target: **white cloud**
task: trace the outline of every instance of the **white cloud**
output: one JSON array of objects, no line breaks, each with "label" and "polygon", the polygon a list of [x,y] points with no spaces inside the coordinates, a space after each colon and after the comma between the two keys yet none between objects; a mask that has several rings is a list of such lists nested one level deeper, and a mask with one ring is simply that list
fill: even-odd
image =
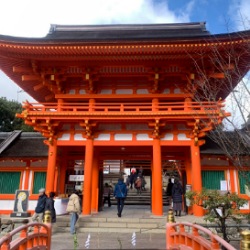
[{"label": "white cloud", "polygon": [[0,88],[1,92],[0,97],[5,97],[9,100],[13,100],[15,101],[22,102],[27,100],[30,102],[35,102],[35,100],[31,97],[19,87],[0,70]]},{"label": "white cloud", "polygon": [[[51,24],[74,24],[78,25],[89,24],[121,24],[144,23],[167,23],[190,22],[189,16],[192,9],[193,0],[176,13],[170,10],[168,6],[168,2],[164,0],[159,1],[149,0],[128,0],[124,1],[118,0],[69,0],[7,0],[0,3],[1,10],[0,21],[0,34],[5,35],[29,37],[45,37],[49,30]],[[33,99],[28,97],[26,93],[20,92],[20,88],[15,84],[0,71],[0,79],[1,95],[10,100],[15,100],[22,101],[27,99],[33,102]]]},{"label": "white cloud", "polygon": [[250,15],[249,17],[250,9],[250,1],[248,0],[233,0],[231,6],[230,4],[229,14],[233,21],[234,22],[235,30],[245,30],[250,29]]},{"label": "white cloud", "polygon": [[232,130],[236,128],[241,128],[241,126],[245,124],[247,120],[250,113],[250,101],[249,103],[250,97],[250,76],[248,73],[242,80],[235,88],[233,92],[226,98],[226,106],[225,110],[231,113],[231,116],[228,118],[231,123],[227,122],[224,119],[224,123],[227,129]]},{"label": "white cloud", "polygon": [[185,6],[176,13],[170,10],[166,1],[140,0],[128,0],[124,1],[118,0],[94,0],[90,1],[80,0],[35,0],[9,0],[1,2],[0,29],[0,34],[3,34],[17,36],[32,36],[34,37],[45,36],[48,32],[50,24],[104,24],[139,23],[164,23],[185,22],[189,22],[189,15],[193,1]]}]

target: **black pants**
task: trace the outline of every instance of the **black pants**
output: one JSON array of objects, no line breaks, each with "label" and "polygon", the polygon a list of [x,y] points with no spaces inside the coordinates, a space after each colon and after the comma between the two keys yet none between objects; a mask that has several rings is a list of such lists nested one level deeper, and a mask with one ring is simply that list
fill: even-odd
[{"label": "black pants", "polygon": [[108,202],[108,204],[109,208],[111,205],[111,203],[110,196],[106,197],[104,197],[103,202],[103,207],[106,201]]},{"label": "black pants", "polygon": [[124,200],[126,199],[122,198],[117,198],[117,207],[118,215],[121,215],[122,213],[122,212],[124,205]]}]

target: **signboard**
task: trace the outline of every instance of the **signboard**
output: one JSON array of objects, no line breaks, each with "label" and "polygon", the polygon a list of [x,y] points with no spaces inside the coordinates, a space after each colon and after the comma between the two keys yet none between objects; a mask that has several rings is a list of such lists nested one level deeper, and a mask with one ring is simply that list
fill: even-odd
[{"label": "signboard", "polygon": [[220,183],[220,190],[223,191],[227,191],[228,189],[227,181],[225,180],[221,180]]},{"label": "signboard", "polygon": [[28,205],[29,191],[27,190],[16,190],[14,205],[14,210],[12,214],[11,213],[11,217],[29,217],[30,215],[31,214],[27,212],[28,210]]},{"label": "signboard", "polygon": [[82,182],[84,181],[84,175],[69,175],[69,181]]}]

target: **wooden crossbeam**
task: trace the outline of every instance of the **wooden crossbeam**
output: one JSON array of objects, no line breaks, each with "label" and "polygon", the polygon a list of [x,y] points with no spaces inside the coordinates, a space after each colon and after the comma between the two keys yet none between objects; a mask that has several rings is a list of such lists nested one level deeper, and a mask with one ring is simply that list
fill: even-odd
[{"label": "wooden crossbeam", "polygon": [[41,84],[36,85],[32,88],[36,91],[37,91],[44,87],[44,84],[42,82]]},{"label": "wooden crossbeam", "polygon": [[208,77],[220,79],[224,79],[225,78],[225,74],[223,73],[212,73],[208,75],[210,76]]},{"label": "wooden crossbeam", "polygon": [[22,75],[22,81],[36,81],[41,80],[41,77],[37,75]]},{"label": "wooden crossbeam", "polygon": [[12,68],[14,73],[27,73],[32,72],[32,69],[28,67],[13,66],[13,68]]}]

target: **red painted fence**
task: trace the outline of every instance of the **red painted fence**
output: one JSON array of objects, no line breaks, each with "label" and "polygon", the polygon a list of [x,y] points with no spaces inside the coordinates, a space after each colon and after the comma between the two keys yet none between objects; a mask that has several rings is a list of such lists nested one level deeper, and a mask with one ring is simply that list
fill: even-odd
[{"label": "red painted fence", "polygon": [[25,249],[33,250],[37,249],[42,250],[50,250],[51,248],[51,224],[46,224],[34,222],[24,225],[20,226],[1,238],[0,241],[0,250],[27,250]]},{"label": "red painted fence", "polygon": [[180,249],[207,250],[219,250],[223,246],[228,250],[237,250],[227,242],[217,235],[213,234],[210,230],[198,225],[186,222],[180,223],[167,223],[166,228],[166,250],[176,249]]}]

